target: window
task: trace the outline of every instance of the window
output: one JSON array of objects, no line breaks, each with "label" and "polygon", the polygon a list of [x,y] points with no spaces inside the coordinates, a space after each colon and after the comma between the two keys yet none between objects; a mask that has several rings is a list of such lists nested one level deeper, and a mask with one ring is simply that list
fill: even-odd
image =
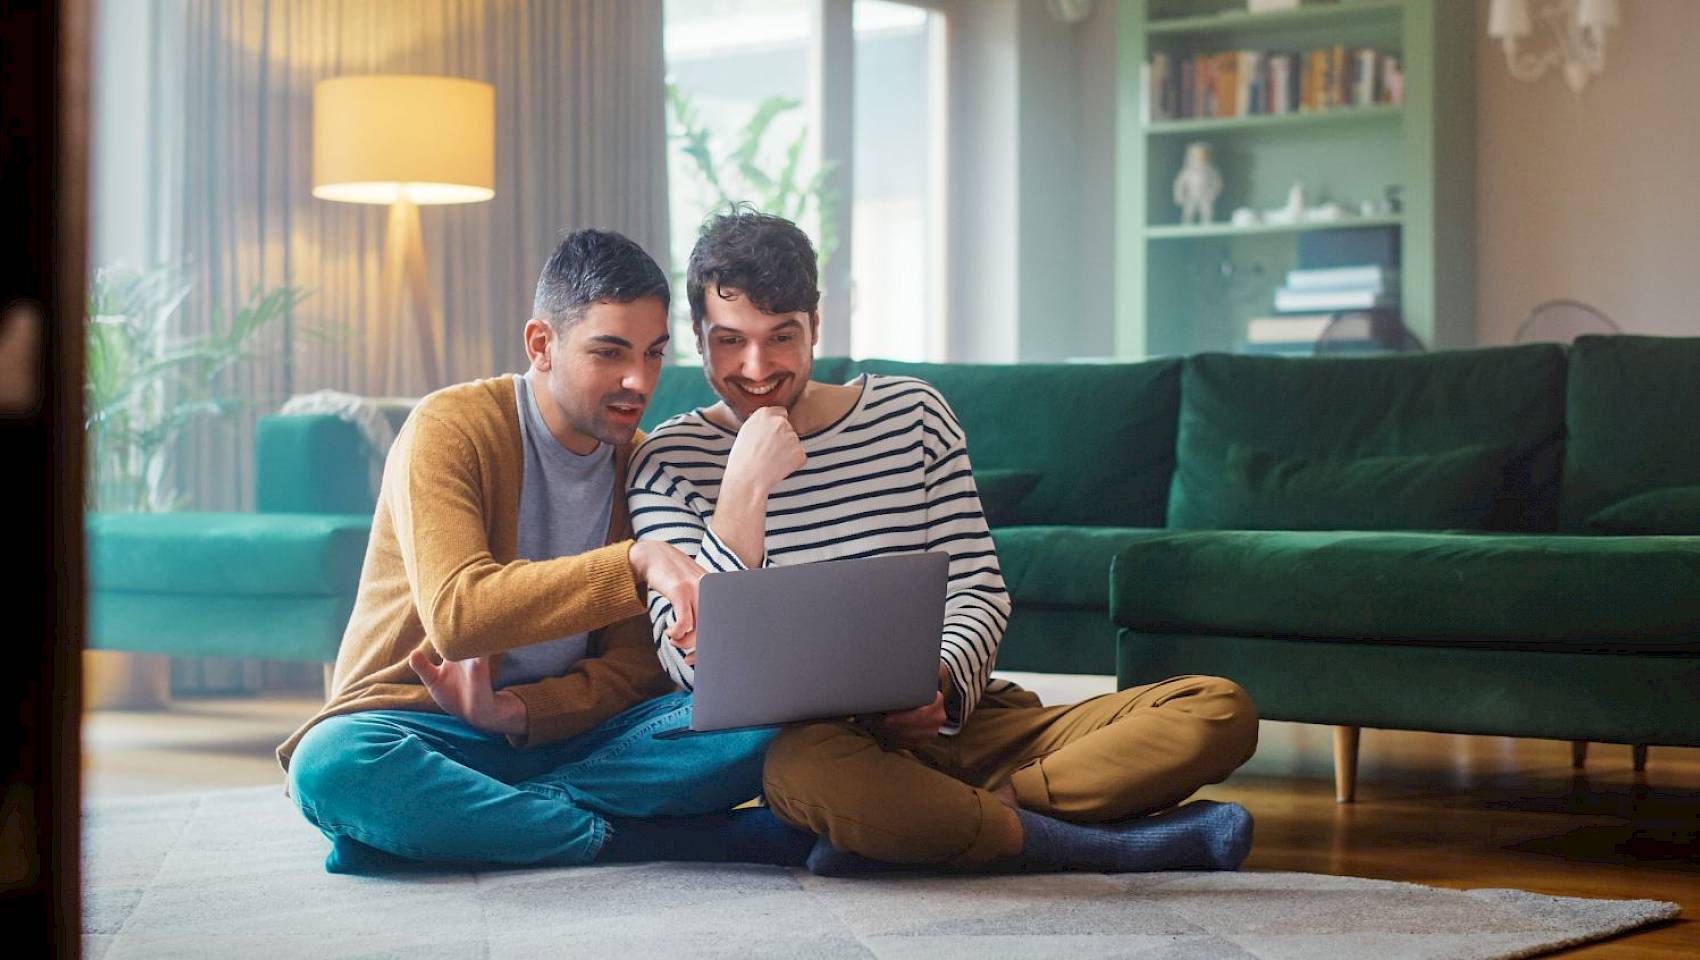
[{"label": "window", "polygon": [[909,360],[941,359],[943,333],[942,300],[942,246],[934,232],[942,228],[938,157],[942,155],[942,15],[932,11],[885,0],[856,0],[854,7],[855,65],[854,183],[852,213],[851,355]]},{"label": "window", "polygon": [[[911,360],[943,358],[942,192],[940,188],[943,148],[943,15],[915,5],[884,0],[852,0],[847,19],[821,15],[835,0],[667,0],[665,35],[669,90],[671,252],[676,282],[675,356],[696,359],[682,284],[684,268],[704,216],[727,200],[743,200],[798,221],[821,249],[827,352]],[[822,63],[823,51],[848,48],[852,74],[843,84],[843,65]],[[831,290],[834,276],[849,276],[847,296]]]}]

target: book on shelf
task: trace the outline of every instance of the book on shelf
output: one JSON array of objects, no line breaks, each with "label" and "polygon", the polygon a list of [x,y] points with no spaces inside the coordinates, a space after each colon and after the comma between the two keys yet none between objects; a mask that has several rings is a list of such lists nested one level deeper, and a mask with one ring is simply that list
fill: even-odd
[{"label": "book on shelf", "polygon": [[1397,292],[1365,289],[1295,290],[1284,287],[1275,290],[1274,307],[1279,313],[1291,313],[1333,310],[1363,310],[1390,306],[1397,302]]},{"label": "book on shelf", "polygon": [[1211,69],[1212,83],[1212,101],[1208,115],[1222,117],[1242,116],[1237,96],[1238,92],[1239,54],[1231,51],[1217,54],[1212,59]]},{"label": "book on shelf", "polygon": [[1313,314],[1260,316],[1250,318],[1247,325],[1247,343],[1252,344],[1273,344],[1314,343],[1335,316],[1331,311]]},{"label": "book on shelf", "polygon": [[1268,113],[1279,115],[1289,114],[1293,111],[1296,98],[1292,92],[1295,88],[1294,57],[1290,54],[1274,54],[1267,59],[1267,67]]},{"label": "book on shelf", "polygon": [[1146,94],[1142,107],[1148,121],[1221,118],[1270,115],[1400,103],[1404,93],[1399,57],[1370,47],[1352,49],[1336,45],[1302,52],[1259,50],[1244,50],[1178,55],[1156,50],[1140,71]]},{"label": "book on shelf", "polygon": [[1398,284],[1398,272],[1396,268],[1376,263],[1310,269],[1294,269],[1287,273],[1286,288],[1296,291],[1350,289],[1370,289],[1378,291],[1396,289]]},{"label": "book on shelf", "polygon": [[1388,56],[1383,61],[1382,88],[1387,103],[1402,104],[1404,95],[1404,75],[1400,58],[1393,56]]},{"label": "book on shelf", "polygon": [[1158,95],[1157,86],[1153,79],[1154,73],[1154,61],[1149,61],[1139,66],[1140,88],[1144,93],[1140,103],[1140,122],[1147,125],[1161,115],[1159,110],[1153,108],[1153,104],[1157,99]]},{"label": "book on shelf", "polygon": [[1245,343],[1241,350],[1243,354],[1262,356],[1295,357],[1312,356],[1316,351],[1316,342],[1312,340],[1276,343]]},{"label": "book on shelf", "polygon": [[1357,311],[1341,311],[1298,316],[1262,316],[1249,318],[1242,348],[1243,353],[1280,356],[1303,356],[1321,353],[1344,353],[1398,351],[1406,345],[1406,332],[1395,309],[1373,309]]}]

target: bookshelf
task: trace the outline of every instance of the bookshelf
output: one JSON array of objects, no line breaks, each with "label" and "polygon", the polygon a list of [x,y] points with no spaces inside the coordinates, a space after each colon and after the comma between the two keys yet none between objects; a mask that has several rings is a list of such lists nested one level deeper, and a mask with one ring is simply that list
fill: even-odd
[{"label": "bookshelf", "polygon": [[1402,107],[1397,105],[1375,105],[1377,106],[1336,108],[1305,113],[1292,113],[1273,115],[1166,120],[1145,123],[1143,129],[1147,137],[1190,135],[1225,130],[1287,129],[1308,125],[1337,125],[1379,122],[1397,122],[1402,114]]},{"label": "bookshelf", "polygon": [[[1246,12],[1243,3],[1230,5],[1201,3],[1190,5],[1201,9],[1220,8],[1214,12],[1197,15],[1184,15],[1188,5],[1177,3],[1156,5],[1162,16],[1148,20],[1147,34],[1168,36],[1186,34],[1237,32],[1246,36],[1297,26],[1332,26],[1375,19],[1394,20],[1403,12],[1404,0],[1346,0],[1346,2],[1312,2],[1290,10],[1261,13]],[[1172,8],[1175,12],[1163,12]]]},{"label": "bookshelf", "polygon": [[[1116,355],[1131,358],[1241,348],[1248,319],[1273,313],[1273,293],[1297,262],[1298,239],[1311,232],[1363,226],[1391,227],[1399,231],[1399,288],[1404,322],[1429,349],[1465,346],[1475,341],[1474,88],[1476,12],[1473,0],[1309,0],[1296,9],[1260,14],[1247,13],[1245,0],[1123,0],[1117,7],[1120,54],[1118,73]],[[1300,52],[1336,46],[1370,48],[1398,56],[1404,69],[1404,101],[1300,112],[1201,118],[1149,119],[1141,68],[1158,52],[1175,59],[1226,51]],[[1294,180],[1304,183],[1310,205],[1331,200],[1356,212],[1362,200],[1380,201],[1389,185],[1401,188],[1401,210],[1334,221],[1232,226],[1228,218],[1241,205],[1264,211],[1281,207]],[[1211,224],[1182,226],[1171,185],[1189,142],[1207,142],[1225,183]]]},{"label": "bookshelf", "polygon": [[1146,238],[1151,241],[1197,238],[1247,236],[1292,233],[1360,226],[1402,226],[1402,219],[1396,216],[1381,217],[1358,217],[1348,221],[1336,222],[1306,222],[1282,224],[1262,223],[1250,226],[1236,226],[1226,223],[1182,225],[1178,224],[1151,226],[1146,228]]}]

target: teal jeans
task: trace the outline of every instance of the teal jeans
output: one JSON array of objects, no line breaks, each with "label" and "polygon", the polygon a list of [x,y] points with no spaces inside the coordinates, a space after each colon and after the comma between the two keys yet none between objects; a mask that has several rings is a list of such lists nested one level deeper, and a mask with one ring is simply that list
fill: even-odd
[{"label": "teal jeans", "polygon": [[325,867],[332,872],[364,872],[373,850],[409,861],[450,864],[575,865],[593,862],[609,839],[609,818],[665,818],[721,813],[760,794],[763,760],[773,729],[733,731],[668,740],[655,740],[655,733],[689,726],[691,701],[688,693],[674,693],[634,706],[575,739],[515,750],[502,735],[483,732],[450,715],[409,711],[369,711],[328,718],[312,728],[295,749],[288,771],[290,793],[304,816],[333,842]]}]

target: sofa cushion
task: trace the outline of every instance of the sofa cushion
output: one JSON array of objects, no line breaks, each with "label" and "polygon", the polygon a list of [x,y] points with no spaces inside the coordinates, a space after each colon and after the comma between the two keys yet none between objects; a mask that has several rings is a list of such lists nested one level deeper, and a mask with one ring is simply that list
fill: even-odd
[{"label": "sofa cushion", "polygon": [[1180,361],[1165,359],[1129,364],[930,364],[877,360],[856,361],[860,372],[918,377],[935,387],[955,411],[967,434],[970,457],[975,469],[1036,470],[1042,478],[1020,503],[1011,523],[1082,524],[1130,527],[1162,526],[1173,459]]},{"label": "sofa cushion", "polygon": [[1146,631],[1336,638],[1486,641],[1524,640],[1573,649],[1700,649],[1700,537],[1608,537],[1422,533],[1220,531],[1180,533],[1135,541],[1115,556],[1110,611],[1117,624]]},{"label": "sofa cushion", "polygon": [[996,665],[997,670],[1087,674],[1113,674],[1115,670],[1115,651],[1116,627],[1110,622],[1105,608],[1085,609],[1050,607],[1030,603],[1016,605],[997,652]]},{"label": "sofa cushion", "polygon": [[1492,519],[1496,492],[1511,455],[1506,449],[1474,445],[1434,454],[1377,456],[1346,460],[1293,457],[1234,443],[1228,448],[1223,476],[1218,478],[1216,497],[1188,502],[1189,525],[1214,529],[1361,530],[1413,529],[1480,529]]},{"label": "sofa cushion", "polygon": [[1638,494],[1661,488],[1700,484],[1700,345],[1700,339],[1641,336],[1579,336],[1570,351],[1566,419],[1568,428],[1560,518],[1563,529],[1580,532],[1595,513]]},{"label": "sofa cushion", "polygon": [[[1229,457],[1236,448],[1268,450],[1285,459],[1347,463],[1371,458],[1437,456],[1472,447],[1507,451],[1498,481],[1480,491],[1493,505],[1484,529],[1545,530],[1553,527],[1564,412],[1565,354],[1560,346],[1541,345],[1378,357],[1283,358],[1202,354],[1185,360],[1177,441],[1178,463],[1167,516],[1170,527],[1203,529],[1245,527],[1241,517],[1224,515],[1218,505],[1257,501],[1257,493],[1243,473],[1231,470]],[[1383,501],[1378,486],[1340,487],[1333,508],[1370,514],[1381,530],[1432,526],[1433,517]],[[1254,517],[1262,527],[1292,527],[1315,515],[1316,506],[1293,497],[1291,518],[1276,510]]]},{"label": "sofa cushion", "polygon": [[1611,535],[1700,535],[1700,485],[1693,485],[1658,489],[1634,496],[1605,508],[1589,518],[1585,524],[1589,533]]},{"label": "sofa cushion", "polygon": [[988,525],[1002,525],[1012,522],[1021,501],[1029,494],[1040,478],[1040,474],[1036,471],[985,469],[974,469],[973,474],[974,483]]},{"label": "sofa cushion", "polygon": [[365,514],[184,513],[157,514],[90,513],[87,517],[89,580],[93,590],[175,594],[230,595],[353,595],[357,587],[372,518]]},{"label": "sofa cushion", "polygon": [[371,514],[376,502],[372,473],[374,455],[354,424],[332,414],[268,416],[260,419],[256,428],[256,509],[261,512],[294,513]]},{"label": "sofa cushion", "polygon": [[1130,543],[1172,533],[1160,528],[1037,526],[994,527],[991,531],[1006,586],[1016,607],[1032,604],[1058,608],[1107,610],[1109,603],[1110,566],[1114,556]]}]

